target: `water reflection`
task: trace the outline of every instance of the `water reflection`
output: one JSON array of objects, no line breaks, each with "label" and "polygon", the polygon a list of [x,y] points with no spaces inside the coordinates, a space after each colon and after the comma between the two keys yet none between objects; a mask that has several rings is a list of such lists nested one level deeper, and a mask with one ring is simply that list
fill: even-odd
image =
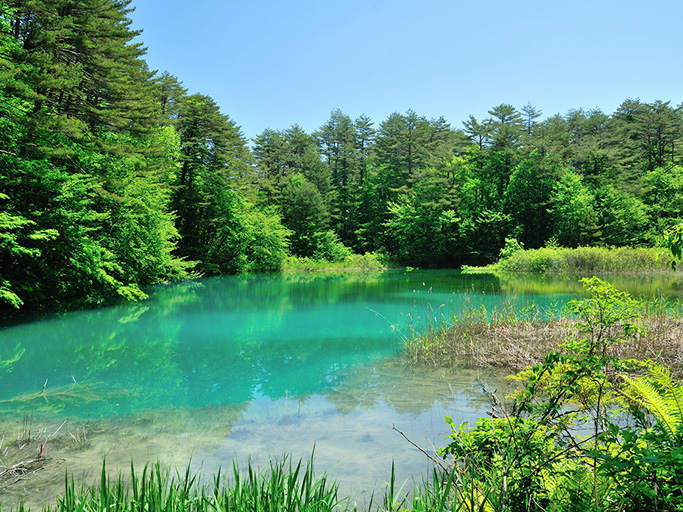
[{"label": "water reflection", "polygon": [[[46,438],[52,454],[86,479],[97,476],[103,455],[113,469],[128,467],[131,458],[141,463],[159,458],[163,462],[184,465],[191,459],[206,471],[230,464],[232,456],[264,463],[266,456],[289,452],[306,458],[315,444],[322,470],[334,468],[351,493],[362,492],[361,485],[381,481],[394,458],[402,476],[422,473],[427,462],[390,427],[394,424],[424,446],[444,444],[444,415],[453,416],[456,423],[481,416],[488,404],[478,381],[498,378],[469,371],[413,371],[400,362],[401,336],[429,322],[444,321],[459,308],[497,305],[512,300],[559,307],[583,292],[576,276],[519,276],[463,275],[456,271],[401,271],[365,274],[291,274],[230,276],[157,287],[147,302],[49,317],[39,321],[0,328],[0,428],[8,440],[32,426],[34,449]],[[679,277],[661,276],[605,276],[614,285],[640,295],[682,296]],[[62,488],[62,469],[39,476],[46,497]],[[4,504],[32,493],[35,486],[27,483],[1,493]],[[67,420],[58,435],[50,437]]]}]

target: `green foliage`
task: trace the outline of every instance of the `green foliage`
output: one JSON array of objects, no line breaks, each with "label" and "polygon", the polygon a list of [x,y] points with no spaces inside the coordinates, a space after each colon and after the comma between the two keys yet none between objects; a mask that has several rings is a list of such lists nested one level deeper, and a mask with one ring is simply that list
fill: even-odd
[{"label": "green foliage", "polygon": [[512,221],[519,233],[518,237],[523,244],[530,247],[540,247],[551,231],[551,227],[547,221],[548,211],[554,179],[554,171],[547,168],[540,155],[535,154],[531,158],[524,160],[517,165],[514,170],[504,194],[504,210],[510,213]]},{"label": "green foliage", "polygon": [[672,257],[671,262],[671,268],[675,271],[677,267],[677,262],[683,258],[683,223],[670,227],[664,234],[661,240],[661,245],[669,251]]},{"label": "green foliage", "polygon": [[504,246],[501,250],[499,256],[499,260],[504,260],[509,258],[516,252],[524,250],[524,244],[520,243],[514,238],[506,237]]},{"label": "green foliage", "polygon": [[[550,352],[542,363],[527,368],[513,377],[521,385],[504,404],[493,395],[492,418],[481,418],[473,428],[447,421],[451,427],[450,442],[441,452],[442,456],[453,457],[453,466],[448,470],[464,477],[464,488],[477,489],[482,505],[494,510],[526,511],[537,510],[676,510],[682,505],[683,472],[683,390],[665,369],[652,364],[646,376],[636,376],[648,364],[616,357],[616,347],[634,338],[639,332],[637,301],[595,277],[582,280],[590,296],[586,299],[572,302],[570,308],[579,320],[579,334],[565,341],[560,352]],[[628,416],[624,416],[620,404],[630,405]],[[629,425],[628,417],[635,419],[635,425]]]},{"label": "green foliage", "polygon": [[64,495],[58,498],[56,506],[47,506],[44,512],[63,512],[81,510],[118,510],[122,511],[151,510],[162,512],[177,512],[189,510],[200,512],[220,510],[259,511],[276,511],[285,510],[293,512],[316,511],[350,510],[349,500],[338,497],[338,485],[324,476],[316,476],[310,460],[305,466],[301,460],[296,465],[284,458],[279,462],[271,461],[268,467],[261,471],[249,464],[244,471],[235,463],[230,478],[218,471],[210,484],[200,484],[199,474],[193,474],[190,469],[172,474],[158,465],[146,466],[140,474],[131,466],[130,477],[119,476],[116,480],[108,477],[104,463],[99,484],[78,489],[75,485],[73,478],[66,478]]},{"label": "green foliage", "polygon": [[271,209],[261,211],[247,205],[244,220],[244,230],[246,238],[246,264],[244,269],[250,271],[269,272],[281,270],[288,253],[290,231],[283,226],[279,214]]},{"label": "green foliage", "polygon": [[1,289],[2,301],[31,308],[100,303],[123,297],[130,300],[146,297],[141,287],[185,275],[187,265],[171,255],[178,237],[168,205],[167,173],[173,168],[173,155],[164,132],[155,126],[157,120],[152,99],[150,76],[140,58],[143,53],[139,44],[131,42],[137,33],[129,29],[127,2],[85,2],[78,8],[57,7],[44,1],[10,3],[11,10],[1,13],[11,30],[2,30],[0,68],[8,74],[0,84],[0,134],[0,192],[2,199],[0,256],[3,272]]},{"label": "green foliage", "polygon": [[220,113],[219,108],[211,98],[200,94],[180,99],[177,122],[179,138],[178,170],[173,174],[171,204],[176,213],[176,223],[179,233],[178,252],[186,259],[196,261],[198,271],[209,274],[233,273],[244,270],[270,271],[279,270],[286,255],[290,233],[281,223],[281,216],[271,208],[260,210],[234,190],[244,182],[251,160],[244,138],[238,128],[227,116]]},{"label": "green foliage", "polygon": [[343,244],[335,232],[331,230],[317,233],[315,243],[316,249],[313,255],[313,259],[318,260],[324,260],[332,262],[342,262],[349,258],[352,254],[351,250]]},{"label": "green foliage", "polygon": [[668,258],[661,258],[659,250],[651,248],[635,248],[623,247],[615,248],[593,247],[580,247],[572,249],[559,247],[544,247],[537,249],[527,249],[515,251],[508,257],[499,261],[495,266],[495,270],[507,272],[576,272],[580,273],[603,272],[627,272],[660,271],[667,269],[670,263]]},{"label": "green foliage", "polygon": [[283,186],[281,204],[284,225],[292,232],[291,239],[291,250],[294,255],[313,257],[318,251],[322,254],[334,252],[335,244],[338,240],[333,232],[328,232],[330,217],[328,210],[318,188],[306,179],[303,174],[299,173],[285,179],[285,185]]},{"label": "green foliage", "polygon": [[[283,131],[267,130],[254,138],[251,152],[239,128],[209,96],[188,93],[176,77],[148,71],[138,31],[131,28],[131,0],[85,0],[57,3],[44,0],[9,0],[0,7],[0,264],[0,303],[3,310],[142,298],[147,285],[184,277],[194,270],[209,274],[280,268],[288,252],[294,256],[342,262],[352,253],[381,251],[404,264],[425,267],[491,263],[501,256],[511,270],[518,255],[505,249],[506,239],[516,239],[527,248],[537,248],[554,239],[559,246],[649,246],[663,230],[682,221],[683,187],[683,110],[664,101],[625,100],[611,116],[597,110],[576,109],[541,121],[541,113],[529,103],[520,109],[505,103],[495,106],[481,122],[471,116],[458,131],[441,118],[429,119],[412,111],[392,114],[376,128],[365,114],[354,120],[338,109],[311,135],[295,124]],[[559,264],[548,254],[535,253],[530,269],[596,268],[601,259],[585,252]],[[675,256],[677,244],[674,230],[663,239]],[[636,257],[627,270],[640,270]]]},{"label": "green foliage", "polygon": [[558,241],[562,246],[575,247],[590,243],[593,239],[596,228],[597,218],[594,207],[595,197],[584,184],[581,176],[571,171],[567,171],[560,178],[553,188],[552,199],[553,206],[548,210],[555,225],[555,230]]},{"label": "green foliage", "polygon": [[291,256],[287,257],[283,264],[283,270],[288,271],[309,271],[318,270],[325,271],[329,270],[336,271],[355,271],[359,270],[363,271],[384,269],[392,265],[385,254],[373,253],[366,253],[361,255],[355,254],[350,254],[342,260],[334,262],[327,259],[314,259],[306,257],[297,257]]},{"label": "green foliage", "polygon": [[631,378],[624,376],[625,384],[622,392],[636,425],[619,428],[615,427],[606,432],[602,440],[607,447],[601,455],[601,469],[614,480],[614,500],[623,502],[626,510],[680,510],[683,504],[683,390],[680,383],[673,380],[669,371],[661,366],[652,364],[645,376]]},{"label": "green foliage", "polygon": [[648,233],[648,228],[651,223],[651,217],[646,206],[640,199],[612,186],[608,186],[598,191],[597,198],[599,206],[597,211],[602,243],[606,245],[620,246],[627,245],[631,246],[648,245],[651,237]]},{"label": "green foliage", "polygon": [[645,175],[644,182],[646,189],[645,200],[652,210],[653,215],[666,221],[673,219],[678,219],[683,217],[683,166],[669,166],[665,167],[658,167],[649,172]]}]

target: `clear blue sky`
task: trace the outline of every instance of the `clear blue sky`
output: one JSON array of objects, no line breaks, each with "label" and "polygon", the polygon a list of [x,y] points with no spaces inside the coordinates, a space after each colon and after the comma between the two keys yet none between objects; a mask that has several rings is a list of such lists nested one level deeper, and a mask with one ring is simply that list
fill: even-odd
[{"label": "clear blue sky", "polygon": [[133,0],[133,28],[142,29],[149,67],[176,75],[192,93],[199,92],[215,98],[223,113],[229,115],[250,139],[267,128],[284,129],[296,123],[310,133],[322,125],[336,107],[353,118],[365,113],[378,125],[392,113],[411,109],[429,118],[444,116],[456,129],[471,114],[481,120],[493,106],[507,102],[518,108],[530,102],[543,112],[543,118],[575,108],[599,108],[610,115],[627,97],[649,102],[659,99],[678,105],[683,101],[683,0],[546,0],[540,1],[380,0]]}]

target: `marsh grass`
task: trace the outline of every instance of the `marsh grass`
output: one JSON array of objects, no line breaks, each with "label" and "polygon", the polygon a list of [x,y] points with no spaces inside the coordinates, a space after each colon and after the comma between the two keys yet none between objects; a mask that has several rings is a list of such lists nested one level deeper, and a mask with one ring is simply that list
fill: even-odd
[{"label": "marsh grass", "polygon": [[[173,472],[157,463],[137,472],[132,465],[130,474],[110,477],[103,463],[99,482],[93,485],[77,487],[73,477],[66,475],[63,495],[58,497],[55,505],[44,507],[44,512],[64,512],[105,510],[109,511],[206,512],[219,510],[264,512],[289,511],[294,512],[343,511],[355,509],[348,499],[340,499],[337,484],[329,480],[326,475],[316,476],[311,461],[294,463],[286,457],[278,461],[271,461],[265,470],[259,470],[249,463],[244,471],[235,463],[230,474],[226,475],[219,471],[209,483],[202,483],[199,473],[194,473],[188,468],[181,472]],[[18,510],[24,511],[24,506],[20,505]]]},{"label": "marsh grass", "polygon": [[[397,481],[393,464],[389,481],[379,498],[372,495],[368,501],[359,505],[348,498],[339,496],[337,483],[324,476],[316,476],[311,458],[304,464],[301,460],[294,464],[287,456],[270,463],[263,471],[249,463],[244,471],[234,462],[231,472],[225,474],[220,470],[207,482],[202,482],[201,474],[192,472],[189,467],[183,471],[173,471],[158,464],[146,465],[140,473],[131,465],[131,473],[110,476],[104,463],[98,481],[90,485],[78,487],[72,475],[65,475],[63,494],[57,497],[56,503],[42,507],[43,512],[79,512],[102,511],[133,512],[141,511],[158,512],[214,512],[219,510],[229,512],[347,512],[352,511],[395,512],[411,510],[415,512],[463,511],[476,510],[471,506],[481,499],[476,488],[472,487],[473,475],[455,471],[446,472],[436,468],[409,492],[403,492],[405,483]],[[29,512],[29,508],[20,503],[14,511]]]},{"label": "marsh grass", "polygon": [[[533,304],[521,304],[514,300],[504,301],[497,305],[489,306],[470,300],[459,307],[457,312],[450,317],[434,318],[420,331],[407,336],[404,346],[405,355],[412,366],[442,367],[459,366],[474,368],[490,368],[518,372],[528,366],[542,362],[545,355],[551,351],[559,351],[562,342],[579,335],[577,323],[566,308],[543,307]],[[639,302],[641,331],[629,342],[615,345],[613,355],[622,359],[652,360],[669,368],[677,376],[683,376],[683,305],[679,303],[670,304],[659,298]]]},{"label": "marsh grass", "polygon": [[638,248],[622,247],[618,248],[592,247],[564,248],[560,247],[545,247],[537,249],[519,250],[493,264],[483,268],[468,268],[469,272],[486,271],[549,273],[584,273],[670,271],[672,257],[664,253],[661,248]]},{"label": "marsh grass", "polygon": [[302,272],[319,271],[356,271],[381,270],[389,268],[393,266],[386,255],[372,252],[360,255],[354,254],[348,256],[339,261],[322,260],[305,257],[297,257],[291,256],[286,259],[283,265],[283,271],[298,271]]}]

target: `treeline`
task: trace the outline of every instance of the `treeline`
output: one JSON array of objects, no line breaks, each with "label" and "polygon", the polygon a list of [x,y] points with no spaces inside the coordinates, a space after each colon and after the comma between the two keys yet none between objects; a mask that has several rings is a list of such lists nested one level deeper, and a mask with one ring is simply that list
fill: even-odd
[{"label": "treeline", "polygon": [[103,302],[119,296],[141,298],[144,286],[189,275],[279,270],[287,254],[338,261],[352,253],[381,252],[409,266],[455,266],[495,261],[506,239],[515,239],[529,249],[546,245],[648,246],[667,227],[683,219],[682,108],[663,102],[646,103],[628,99],[610,116],[598,110],[575,110],[541,120],[541,112],[529,104],[518,109],[504,103],[491,109],[486,120],[470,117],[459,130],[442,119],[428,119],[412,111],[392,114],[377,126],[365,115],[354,120],[337,109],[317,131],[309,134],[296,125],[282,131],[267,129],[252,140],[251,148],[237,125],[206,95],[188,93],[174,76],[149,70],[131,24],[128,0],[8,0],[0,8],[0,308]]},{"label": "treeline", "polygon": [[287,252],[287,233],[276,210],[249,202],[257,195],[237,192],[253,180],[254,163],[242,133],[211,99],[199,94],[187,95],[175,78],[150,71],[143,59],[144,50],[130,27],[128,0],[9,0],[0,5],[0,310],[25,304],[27,308],[106,302],[121,296],[130,299],[143,297],[144,286],[185,277],[191,272],[214,273],[278,269]]}]

